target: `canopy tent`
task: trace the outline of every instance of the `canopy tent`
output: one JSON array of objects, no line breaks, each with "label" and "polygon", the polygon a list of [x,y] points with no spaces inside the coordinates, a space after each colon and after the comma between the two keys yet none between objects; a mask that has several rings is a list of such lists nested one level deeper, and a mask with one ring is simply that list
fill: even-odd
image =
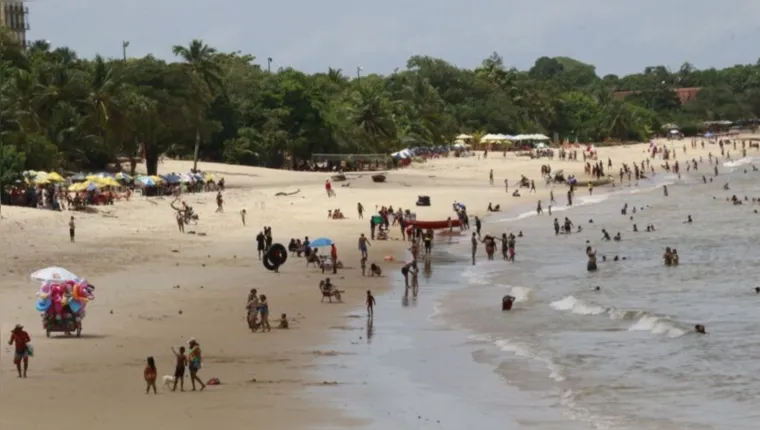
[{"label": "canopy tent", "polygon": [[501,134],[487,134],[482,137],[481,137],[480,141],[485,143],[496,142],[504,142],[514,140],[513,136]]},{"label": "canopy tent", "polygon": [[521,134],[512,137],[512,140],[519,141],[531,141],[529,140],[538,141],[549,141],[550,139],[549,137],[542,134]]},{"label": "canopy tent", "polygon": [[402,150],[391,154],[391,156],[395,159],[408,159],[413,157],[413,153],[408,149],[404,149]]}]

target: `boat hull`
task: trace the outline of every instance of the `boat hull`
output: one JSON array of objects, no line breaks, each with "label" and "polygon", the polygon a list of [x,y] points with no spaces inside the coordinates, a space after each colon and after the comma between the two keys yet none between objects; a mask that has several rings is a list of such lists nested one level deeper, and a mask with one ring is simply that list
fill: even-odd
[{"label": "boat hull", "polygon": [[[449,228],[449,221],[445,220],[437,221],[422,221],[417,220],[413,221],[408,221],[408,225],[419,228],[424,230],[429,229],[435,230],[438,229],[445,229]],[[459,227],[461,224],[458,219],[451,219],[451,227]]]}]

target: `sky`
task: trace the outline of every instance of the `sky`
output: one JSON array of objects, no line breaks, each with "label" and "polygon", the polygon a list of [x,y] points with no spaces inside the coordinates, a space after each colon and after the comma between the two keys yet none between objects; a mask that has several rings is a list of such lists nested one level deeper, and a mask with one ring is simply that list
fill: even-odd
[{"label": "sky", "polygon": [[68,46],[84,57],[121,57],[122,41],[129,41],[128,56],[152,55],[172,61],[171,46],[199,39],[220,51],[251,53],[265,68],[268,56],[273,59],[272,68],[292,67],[309,72],[325,71],[330,66],[352,75],[360,65],[365,73],[389,73],[398,67],[403,69],[410,55],[426,55],[441,58],[460,67],[474,68],[494,51],[500,53],[506,65],[527,70],[539,56],[567,56],[596,66],[598,75],[636,73],[651,65],[665,65],[675,70],[686,60],[699,68],[720,67],[757,62],[760,52],[756,48],[760,35],[760,0],[533,0],[376,0],[280,0],[276,1],[244,0],[34,0],[30,4],[30,40],[49,40],[53,46]]}]

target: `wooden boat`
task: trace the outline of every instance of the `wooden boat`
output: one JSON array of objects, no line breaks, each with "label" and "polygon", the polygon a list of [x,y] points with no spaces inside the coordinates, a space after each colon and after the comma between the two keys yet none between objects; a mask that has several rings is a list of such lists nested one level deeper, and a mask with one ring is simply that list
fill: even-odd
[{"label": "wooden boat", "polygon": [[576,187],[586,187],[591,183],[594,187],[610,185],[613,181],[609,178],[600,178],[602,179],[592,180],[577,180],[575,184]]},{"label": "wooden boat", "polygon": [[[449,229],[449,221],[445,220],[437,221],[424,221],[416,220],[414,221],[409,221],[407,222],[409,226],[420,228],[424,230],[429,229],[435,230],[436,229]],[[451,227],[459,227],[461,224],[458,219],[451,219]]]},{"label": "wooden boat", "polygon": [[372,175],[371,177],[374,182],[380,183],[385,182],[386,178],[386,174],[384,173],[380,174]]}]

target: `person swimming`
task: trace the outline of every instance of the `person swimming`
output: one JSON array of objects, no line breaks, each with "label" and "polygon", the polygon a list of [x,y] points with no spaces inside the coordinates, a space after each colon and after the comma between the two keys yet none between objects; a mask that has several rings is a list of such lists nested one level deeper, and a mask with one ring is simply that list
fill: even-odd
[{"label": "person swimming", "polygon": [[701,334],[707,334],[705,326],[701,324],[698,324],[694,326],[694,328],[695,332]]},{"label": "person swimming", "polygon": [[622,240],[622,236],[620,232],[619,232],[614,236],[613,240],[616,241],[620,241]]},{"label": "person swimming", "polygon": [[610,241],[611,239],[611,238],[609,234],[606,230],[607,229],[602,229],[602,239],[606,241]]},{"label": "person swimming", "polygon": [[502,311],[508,311],[512,309],[513,304],[516,299],[516,298],[510,295],[504,295],[502,299]]},{"label": "person swimming", "polygon": [[693,216],[689,215],[687,217],[686,223],[692,223],[693,221],[692,217]]}]

